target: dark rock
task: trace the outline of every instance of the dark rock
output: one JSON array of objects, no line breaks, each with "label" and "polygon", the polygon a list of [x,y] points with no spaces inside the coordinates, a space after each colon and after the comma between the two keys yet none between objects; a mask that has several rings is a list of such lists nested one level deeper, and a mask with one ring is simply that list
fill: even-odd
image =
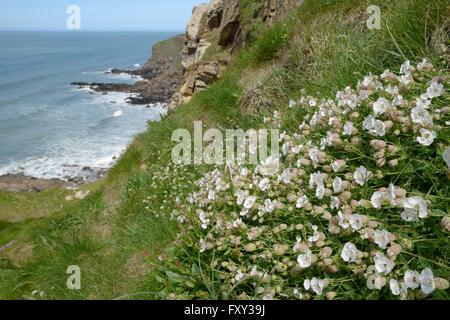
[{"label": "dark rock", "polygon": [[230,0],[224,2],[224,10],[220,28],[219,33],[219,37],[218,44],[221,46],[227,46],[232,43],[240,27],[240,0]]}]

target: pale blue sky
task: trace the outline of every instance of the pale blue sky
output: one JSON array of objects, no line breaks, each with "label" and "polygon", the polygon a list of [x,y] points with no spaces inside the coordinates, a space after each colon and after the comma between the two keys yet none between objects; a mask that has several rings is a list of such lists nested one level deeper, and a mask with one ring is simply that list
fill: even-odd
[{"label": "pale blue sky", "polygon": [[0,0],[0,30],[41,31],[61,31],[66,30],[66,21],[68,17],[66,10],[69,5],[78,5],[81,9],[81,31],[158,31],[164,30],[169,31],[184,31],[192,10],[193,6],[208,1],[196,0],[74,0],[70,1],[62,0]]}]

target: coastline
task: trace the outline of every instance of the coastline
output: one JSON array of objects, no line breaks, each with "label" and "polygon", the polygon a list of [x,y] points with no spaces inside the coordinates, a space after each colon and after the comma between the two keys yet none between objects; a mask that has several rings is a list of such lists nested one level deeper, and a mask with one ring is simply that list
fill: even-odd
[{"label": "coastline", "polygon": [[[152,55],[142,67],[142,68],[131,70],[112,68],[104,73],[115,74],[126,74],[136,78],[137,80],[134,84],[120,83],[97,83],[71,82],[72,86],[79,89],[89,89],[102,94],[118,92],[123,93],[130,94],[126,102],[131,105],[141,105],[149,107],[158,104],[168,104],[180,85],[183,78],[183,69],[181,61],[181,54],[185,39],[185,35],[178,35],[168,39],[158,42],[152,47]],[[40,178],[27,175],[20,171],[8,173],[0,176],[0,191],[17,192],[28,192],[37,193],[56,188],[73,189],[77,189],[81,186],[95,181],[105,176],[114,163],[113,162],[109,168],[93,168],[87,167],[82,169],[87,175],[76,177],[67,177],[67,179],[49,178]]]}]

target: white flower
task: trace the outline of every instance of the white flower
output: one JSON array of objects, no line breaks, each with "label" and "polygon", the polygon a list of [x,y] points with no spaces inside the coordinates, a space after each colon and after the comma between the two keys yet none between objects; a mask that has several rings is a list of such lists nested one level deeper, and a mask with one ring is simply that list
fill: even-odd
[{"label": "white flower", "polygon": [[420,279],[421,291],[424,293],[428,295],[434,292],[435,288],[435,281],[433,273],[428,267],[421,272]]},{"label": "white flower", "polygon": [[333,196],[331,197],[330,198],[330,208],[333,209],[339,209],[341,205],[340,201],[338,197]]},{"label": "white flower", "polygon": [[243,205],[245,209],[251,209],[254,205],[256,203],[257,197],[255,196],[248,196]]},{"label": "white flower", "polygon": [[259,187],[261,191],[267,191],[270,187],[270,180],[267,178],[262,179],[259,183],[258,186]]},{"label": "white flower", "polygon": [[425,93],[425,96],[417,97],[416,100],[416,106],[420,106],[424,108],[424,109],[428,109],[431,105],[431,101],[427,95]]},{"label": "white flower", "polygon": [[270,199],[266,199],[264,202],[264,211],[268,213],[272,213],[276,208],[277,201],[273,201]]},{"label": "white flower", "polygon": [[394,97],[399,95],[399,90],[398,86],[391,87],[391,85],[388,85],[385,90],[387,93]]},{"label": "white flower", "polygon": [[420,275],[417,271],[409,270],[408,269],[405,273],[404,277],[404,281],[407,287],[407,288],[414,289],[418,288],[420,285],[421,276]]},{"label": "white flower", "polygon": [[314,243],[320,240],[320,233],[318,231],[318,227],[314,225],[312,227],[314,232],[313,235],[313,236],[308,237],[308,242],[313,243]]},{"label": "white flower", "polygon": [[337,173],[338,172],[342,170],[345,166],[346,164],[344,160],[337,160],[332,163],[332,167],[333,171]]},{"label": "white flower", "polygon": [[237,197],[237,201],[236,199],[238,205],[242,205],[248,196],[248,191],[237,190],[236,195]]},{"label": "white flower", "polygon": [[312,187],[316,186],[316,197],[319,199],[323,199],[325,192],[325,188],[323,178],[320,172],[316,172],[316,173],[311,174],[310,179],[310,187]]},{"label": "white flower", "polygon": [[409,74],[410,74],[413,69],[411,65],[410,60],[408,60],[404,62],[401,66],[400,70],[400,74],[404,75]]},{"label": "white flower", "polygon": [[443,156],[443,158],[447,165],[450,170],[450,147],[449,147],[444,151]]},{"label": "white flower", "polygon": [[387,245],[390,243],[390,239],[389,239],[392,235],[391,233],[385,230],[376,230],[374,233],[374,242],[382,249],[386,249]]},{"label": "white flower", "polygon": [[293,101],[295,100],[290,100],[289,103],[289,108],[293,108],[293,107],[297,106],[297,102]]},{"label": "white flower", "polygon": [[308,150],[308,153],[309,157],[312,161],[315,168],[318,166],[319,162],[319,153],[320,151],[316,148],[312,148]]},{"label": "white flower", "polygon": [[363,224],[363,220],[361,215],[357,214],[354,214],[350,216],[349,223],[353,230],[358,231],[362,228]]},{"label": "white flower", "polygon": [[368,131],[371,135],[383,137],[386,133],[386,131],[385,124],[381,121],[376,119],[373,115],[369,115],[365,120],[363,124],[364,129]]},{"label": "white flower", "polygon": [[423,106],[424,105],[419,105],[417,106],[411,110],[411,118],[413,122],[413,123],[418,124],[422,126],[429,126],[433,124],[433,121],[431,116],[428,112]]},{"label": "white flower", "polygon": [[422,145],[426,146],[430,146],[434,141],[436,137],[437,136],[435,131],[431,131],[423,128],[421,129],[420,130],[421,136],[419,137],[417,137],[417,141]]},{"label": "white flower", "polygon": [[398,296],[401,294],[401,288],[400,284],[397,280],[393,279],[391,279],[389,283],[391,291],[393,295]]},{"label": "white flower", "polygon": [[338,222],[339,226],[345,230],[349,228],[350,225],[349,222],[347,222],[342,212],[340,210],[338,213]]},{"label": "white flower", "polygon": [[289,168],[287,170],[286,168],[278,178],[278,181],[283,183],[285,184],[289,184],[291,181],[292,176],[291,171]]},{"label": "white flower", "polygon": [[234,229],[240,228],[243,224],[243,220],[240,218],[239,218],[235,220],[232,225]]},{"label": "white flower", "polygon": [[403,206],[404,210],[401,215],[402,219],[409,222],[416,222],[427,217],[428,215],[428,208],[427,204],[421,197],[415,196],[414,197],[410,197],[405,199]]},{"label": "white flower", "polygon": [[428,62],[426,58],[424,58],[417,66],[418,71],[422,72],[425,71],[429,71],[433,69],[434,68],[432,64]]},{"label": "white flower", "polygon": [[235,281],[238,282],[239,282],[244,279],[245,275],[239,270],[238,270],[236,275],[235,277]]},{"label": "white flower", "polygon": [[377,252],[374,258],[375,266],[375,268],[378,273],[386,275],[390,273],[395,266],[395,263],[388,259],[384,254]]},{"label": "white flower", "polygon": [[371,198],[371,203],[374,208],[378,209],[382,207],[383,203],[387,200],[387,196],[386,192],[380,191],[375,191]]},{"label": "white flower", "polygon": [[433,81],[430,86],[427,90],[427,94],[431,99],[439,97],[445,94],[445,90],[443,84]]},{"label": "white flower", "polygon": [[363,166],[360,167],[355,170],[354,175],[354,179],[357,184],[361,186],[364,186],[371,176],[372,174],[373,173],[369,171]]},{"label": "white flower", "polygon": [[335,193],[339,193],[343,191],[342,186],[342,179],[340,177],[336,177],[333,182],[333,189]]},{"label": "white flower", "polygon": [[257,167],[255,171],[263,176],[272,176],[278,173],[280,165],[280,161],[279,158],[278,158],[270,156],[268,158],[259,165]]},{"label": "white flower", "polygon": [[296,204],[296,208],[302,208],[308,203],[308,199],[306,195],[304,195],[300,196],[297,200]]},{"label": "white flower", "polygon": [[388,109],[390,106],[390,102],[385,98],[381,97],[374,103],[373,108],[375,115],[380,115],[386,113]]},{"label": "white flower", "polygon": [[397,77],[388,69],[386,70],[380,75],[381,79],[384,79],[390,81],[394,80]]},{"label": "white flower", "polygon": [[313,257],[312,251],[309,249],[303,254],[299,255],[297,261],[299,264],[301,268],[305,269],[311,266],[312,265]]},{"label": "white flower", "polygon": [[353,133],[354,128],[355,130],[353,123],[351,122],[346,122],[344,125],[344,129],[343,134],[346,136],[351,136]]},{"label": "white flower", "polygon": [[328,281],[319,279],[314,277],[311,280],[307,279],[305,280],[303,285],[306,291],[307,290],[311,290],[318,295],[322,295],[323,291],[326,287],[328,285]]},{"label": "white flower", "polygon": [[206,251],[207,249],[207,245],[205,240],[204,239],[200,239],[199,243],[200,245],[200,253],[202,253]]},{"label": "white flower", "polygon": [[359,251],[353,243],[348,242],[348,243],[345,244],[341,253],[341,258],[346,262],[356,262],[357,260]]},{"label": "white flower", "polygon": [[414,84],[414,79],[412,75],[413,74],[405,74],[407,75],[402,75],[400,78],[400,82],[404,87],[409,88]]}]

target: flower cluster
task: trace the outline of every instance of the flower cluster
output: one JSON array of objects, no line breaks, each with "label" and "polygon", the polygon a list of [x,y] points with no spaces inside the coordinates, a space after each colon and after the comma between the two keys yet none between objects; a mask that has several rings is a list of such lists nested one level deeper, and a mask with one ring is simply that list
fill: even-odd
[{"label": "flower cluster", "polygon": [[[425,59],[414,66],[407,60],[396,74],[388,69],[379,76],[369,74],[354,87],[337,92],[335,99],[323,100],[310,96],[291,101],[285,112],[277,112],[264,122],[285,129],[280,138],[283,155],[279,158],[268,158],[258,166],[250,167],[229,163],[206,174],[197,183],[198,189],[189,196],[189,209],[176,215],[178,221],[189,225],[194,232],[189,235],[190,242],[194,238],[201,260],[211,262],[208,266],[213,271],[223,293],[237,298],[292,299],[309,299],[317,296],[332,299],[340,298],[397,297],[404,299],[420,298],[448,288],[449,268],[445,259],[448,242],[450,200],[445,153],[450,137],[450,98],[448,92],[448,77]],[[299,119],[296,129],[284,124],[283,119]],[[179,289],[180,296],[193,290],[194,286]]]}]

